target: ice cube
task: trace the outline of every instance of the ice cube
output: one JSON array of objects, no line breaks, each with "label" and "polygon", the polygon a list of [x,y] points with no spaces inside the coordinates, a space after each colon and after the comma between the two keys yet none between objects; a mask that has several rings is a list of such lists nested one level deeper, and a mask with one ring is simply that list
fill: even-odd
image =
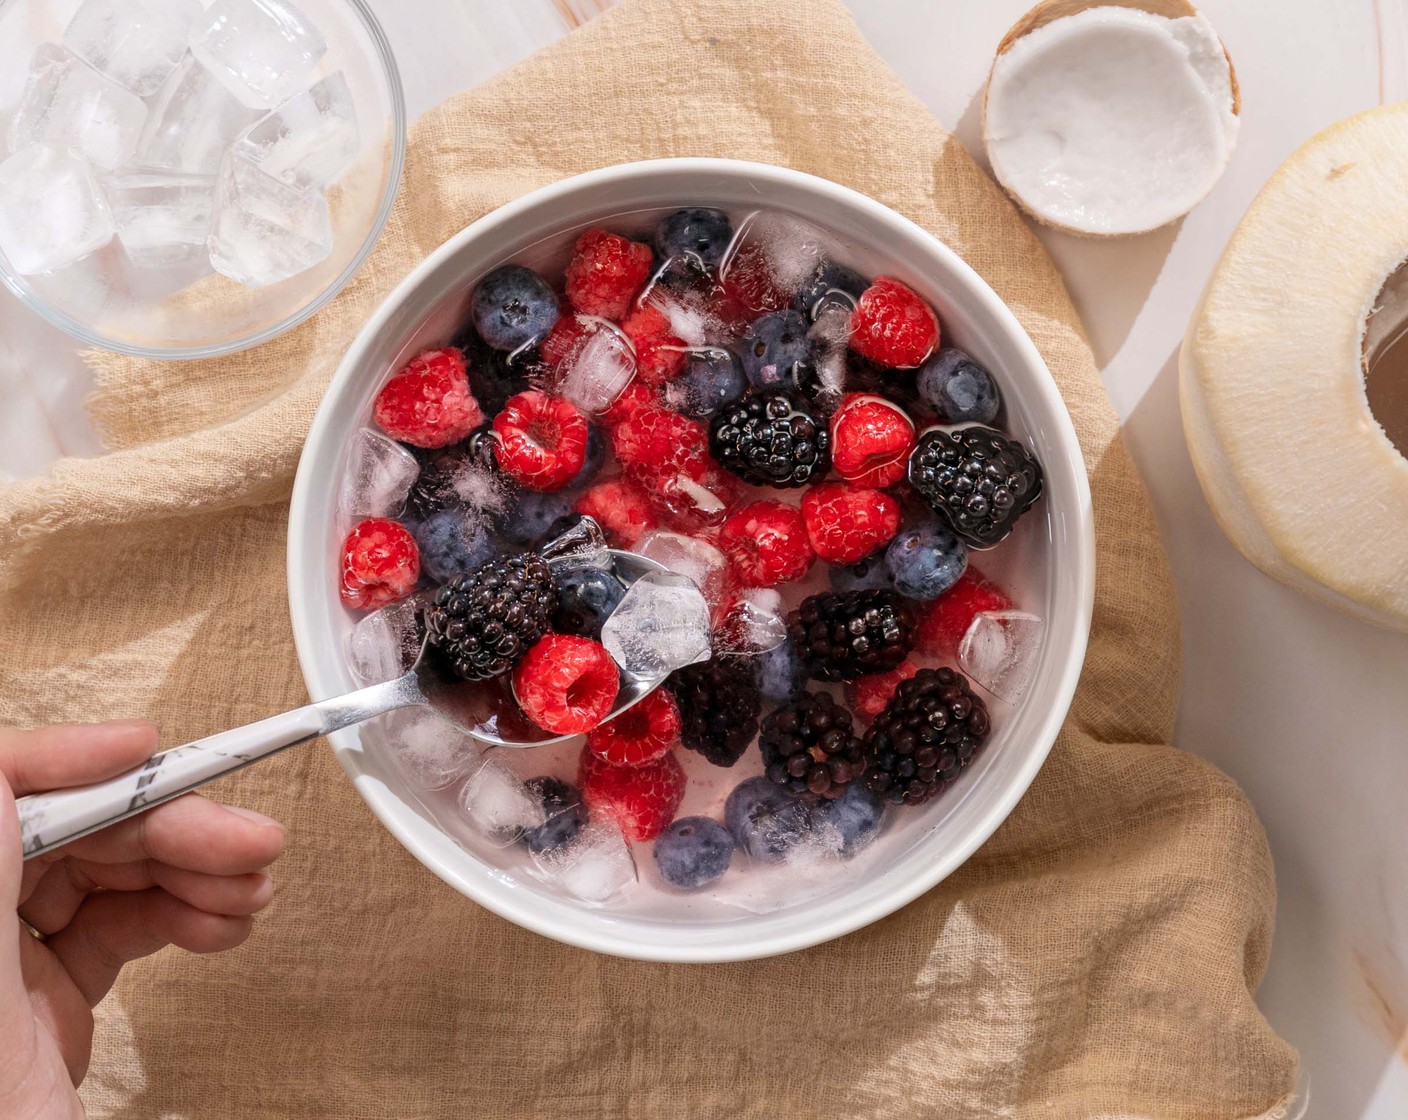
[{"label": "ice cube", "polygon": [[584,828],[573,843],[565,848],[536,856],[535,861],[547,880],[572,896],[587,902],[601,904],[611,900],[637,881],[637,872],[631,851],[619,826],[602,821],[592,821]]},{"label": "ice cube", "polygon": [[848,345],[851,332],[851,311],[842,305],[827,305],[809,330],[808,337],[814,341],[814,362],[824,407],[834,408],[845,391],[848,372]]},{"label": "ice cube", "polygon": [[323,196],[292,189],[243,160],[227,158],[222,168],[216,199],[214,223],[208,244],[214,269],[248,287],[263,287],[298,275],[330,256],[333,240],[328,206]]},{"label": "ice cube", "polygon": [[195,24],[190,43],[191,50],[247,107],[268,109],[298,91],[312,68],[328,49],[321,32],[300,10],[283,0],[215,0]]},{"label": "ice cube", "polygon": [[162,171],[122,170],[106,177],[102,184],[117,234],[129,258],[140,267],[164,268],[207,257],[206,240],[210,228],[214,196],[214,180],[208,177],[180,175]]},{"label": "ice cube", "polygon": [[619,398],[636,374],[636,359],[634,349],[628,338],[614,324],[588,316],[578,316],[590,321],[593,329],[558,366],[554,378],[554,391],[588,415],[597,415],[605,411]]},{"label": "ice cube", "polygon": [[797,218],[780,212],[760,211],[747,216],[739,226],[721,264],[721,277],[738,299],[753,312],[768,312],[788,306],[825,257],[824,239],[816,228]]},{"label": "ice cube", "polygon": [[361,143],[351,92],[343,72],[339,70],[285,101],[248,128],[235,142],[235,154],[252,162],[282,182],[301,189],[322,189],[339,178],[353,164]]},{"label": "ice cube", "polygon": [[403,510],[410,491],[420,474],[420,466],[415,456],[400,444],[377,431],[363,427],[355,437],[343,486],[341,505],[343,512],[356,517],[395,517]]},{"label": "ice cube", "polygon": [[978,613],[959,643],[959,664],[973,680],[998,698],[1011,703],[1019,701],[1029,687],[1038,662],[1044,634],[1044,622],[1040,617],[1023,611],[1005,610]]},{"label": "ice cube", "polygon": [[10,124],[8,142],[12,153],[40,141],[76,148],[96,167],[112,169],[124,164],[135,150],[147,113],[147,107],[137,95],[91,68],[69,51],[54,44],[43,44],[35,51],[23,93]]},{"label": "ice cube", "polygon": [[67,26],[63,40],[66,47],[98,71],[143,98],[152,95],[183,58],[192,25],[203,10],[198,0],[84,0]]},{"label": "ice cube", "polygon": [[671,572],[650,572],[636,580],[603,626],[601,642],[627,674],[646,679],[661,678],[679,668],[711,657],[710,613],[708,604],[696,585],[688,578]]},{"label": "ice cube", "polygon": [[451,475],[451,485],[455,494],[468,508],[479,511],[490,519],[500,516],[507,510],[515,492],[504,476],[489,464],[480,459],[471,457],[465,460]]},{"label": "ice cube", "polygon": [[139,139],[135,160],[143,167],[169,170],[187,174],[214,175],[218,173],[225,150],[257,114],[242,104],[193,56],[187,53],[164,82],[151,102],[150,110]]},{"label": "ice cube", "polygon": [[470,772],[481,759],[482,749],[479,743],[457,726],[428,709],[417,707],[394,712],[382,718],[388,746],[397,766],[409,781],[419,789],[428,792],[446,788]]},{"label": "ice cube", "polygon": [[348,637],[348,659],[353,675],[364,685],[394,680],[410,670],[418,659],[424,636],[420,613],[429,594],[404,599],[362,617],[354,626]]},{"label": "ice cube", "polygon": [[609,571],[614,565],[603,530],[594,518],[583,516],[567,531],[549,541],[538,550],[540,555],[547,560],[555,572],[561,573],[583,567],[592,567]]},{"label": "ice cube", "polygon": [[486,757],[466,783],[460,794],[460,805],[472,825],[491,842],[505,846],[517,840],[524,830],[539,827],[547,821],[544,806],[506,764],[498,758]]},{"label": "ice cube", "polygon": [[114,235],[112,216],[92,170],[84,159],[65,148],[41,143],[19,151],[0,164],[0,248],[18,274],[30,275],[52,271],[74,262],[107,244]]},{"label": "ice cube", "polygon": [[774,589],[750,588],[742,591],[723,619],[717,633],[717,639],[726,653],[765,653],[781,646],[788,639],[781,594]]},{"label": "ice cube", "polygon": [[689,347],[698,348],[705,347],[720,340],[724,333],[723,324],[704,307],[702,298],[691,293],[679,293],[658,287],[653,289],[645,301],[662,313],[670,324],[670,332]]},{"label": "ice cube", "polygon": [[728,561],[721,551],[706,541],[667,530],[654,530],[639,538],[634,551],[660,564],[670,571],[687,577],[700,589],[709,602],[718,603],[728,587]]}]

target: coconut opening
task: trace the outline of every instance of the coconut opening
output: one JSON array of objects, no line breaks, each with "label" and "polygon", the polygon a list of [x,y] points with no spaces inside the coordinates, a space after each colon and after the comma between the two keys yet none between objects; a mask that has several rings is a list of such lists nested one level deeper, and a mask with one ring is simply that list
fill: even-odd
[{"label": "coconut opening", "polygon": [[1399,453],[1408,457],[1408,260],[1404,261],[1386,280],[1366,321],[1362,358],[1369,409]]}]

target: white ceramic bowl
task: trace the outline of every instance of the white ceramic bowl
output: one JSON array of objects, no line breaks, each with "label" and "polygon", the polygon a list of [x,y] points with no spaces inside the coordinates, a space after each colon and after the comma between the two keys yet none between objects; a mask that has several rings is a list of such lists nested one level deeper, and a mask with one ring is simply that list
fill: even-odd
[{"label": "white ceramic bowl", "polygon": [[1007,427],[1032,445],[1045,470],[1045,496],[999,550],[982,554],[981,565],[1015,593],[1018,604],[1046,618],[1046,637],[1029,693],[1017,707],[995,706],[993,738],[951,790],[921,809],[900,809],[883,835],[825,890],[768,911],[719,913],[681,901],[659,903],[653,890],[631,892],[640,902],[595,910],[522,873],[522,852],[465,843],[439,828],[366,730],[348,729],[330,737],[340,763],[379,819],[423,864],[463,894],[513,922],[572,945],[638,959],[697,962],[749,959],[801,949],[856,930],[909,903],[961,865],[1012,811],[1045,759],[1072,701],[1086,646],[1093,597],[1094,549],[1090,494],[1074,429],[1049,370],[1014,316],[972,269],[924,230],[877,202],[831,182],[779,167],[723,160],[681,158],[603,168],[538,190],[470,225],[434,252],[386,299],[347,352],[314,420],[298,472],[290,515],[288,578],[294,636],[310,694],[320,700],[357,687],[343,652],[354,618],[338,601],[337,556],[350,520],[338,511],[338,491],[350,437],[366,420],[379,385],[415,350],[447,340],[462,321],[473,280],[509,259],[550,267],[541,242],[594,222],[693,204],[748,211],[763,203],[828,228],[848,244],[847,262],[864,272],[897,274],[931,301],[940,314],[946,337],[995,371],[1005,395]]}]

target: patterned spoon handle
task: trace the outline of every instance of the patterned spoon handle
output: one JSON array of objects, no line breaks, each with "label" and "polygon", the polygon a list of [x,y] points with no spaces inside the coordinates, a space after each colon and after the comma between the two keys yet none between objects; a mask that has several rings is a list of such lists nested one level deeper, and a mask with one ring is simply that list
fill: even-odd
[{"label": "patterned spoon handle", "polygon": [[24,858],[28,860],[193,790],[214,780],[291,747],[392,710],[424,701],[413,671],[398,679],[287,712],[153,755],[147,762],[112,779],[80,787],[23,797],[17,801]]}]

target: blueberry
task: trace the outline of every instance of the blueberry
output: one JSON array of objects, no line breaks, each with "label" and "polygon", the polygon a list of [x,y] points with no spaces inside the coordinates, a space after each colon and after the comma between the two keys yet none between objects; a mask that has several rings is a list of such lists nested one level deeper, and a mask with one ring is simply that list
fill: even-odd
[{"label": "blueberry", "polygon": [[662,220],[654,235],[654,246],[660,258],[666,260],[686,254],[695,254],[708,267],[713,268],[718,266],[726,249],[733,239],[733,230],[729,217],[720,210],[700,208],[687,208],[675,211]]},{"label": "blueberry", "polygon": [[870,286],[870,282],[852,269],[831,261],[822,261],[794,298],[793,308],[815,322],[823,310],[833,305],[853,311],[861,294]]},{"label": "blueberry", "polygon": [[964,352],[956,348],[948,347],[942,349],[919,370],[917,381],[919,394],[944,422],[954,424],[970,422],[991,424],[997,416],[1001,403],[999,390],[991,374]]},{"label": "blueberry", "polygon": [[486,531],[471,512],[457,505],[437,512],[411,528],[419,549],[422,570],[426,577],[438,584],[446,583],[457,574],[475,569],[494,557],[496,550]]},{"label": "blueberry", "polygon": [[885,809],[885,804],[860,781],[851,781],[842,796],[834,800],[821,802],[814,811],[814,825],[819,828],[832,827],[838,831],[841,839],[840,855],[848,859],[870,844],[878,834]]},{"label": "blueberry", "polygon": [[599,425],[590,423],[583,466],[564,488],[570,490],[578,490],[590,484],[600,472],[605,462],[606,450],[606,442]]},{"label": "blueberry", "polygon": [[798,311],[784,310],[765,315],[754,322],[739,342],[744,371],[754,387],[761,389],[777,388],[796,389],[806,387],[814,378],[814,342],[806,336],[809,328],[806,318]]},{"label": "blueberry", "polygon": [[829,577],[833,590],[841,592],[882,589],[891,587],[889,572],[885,562],[885,553],[881,551],[851,566],[830,566]]},{"label": "blueberry", "polygon": [[471,303],[471,315],[479,335],[491,347],[500,351],[513,351],[543,336],[552,328],[559,316],[559,301],[547,281],[530,269],[517,265],[504,265],[491,271],[476,288]]},{"label": "blueberry", "polygon": [[555,522],[571,514],[575,498],[564,491],[542,492],[523,490],[512,500],[503,517],[500,531],[507,542],[519,548],[528,548],[544,540]]},{"label": "blueberry", "polygon": [[915,527],[902,529],[889,545],[885,554],[885,563],[892,585],[900,594],[912,599],[926,601],[935,599],[951,588],[963,574],[967,565],[967,546],[946,528],[933,522]]},{"label": "blueberry", "polygon": [[737,844],[754,860],[767,863],[780,863],[792,849],[808,835],[810,820],[809,807],[783,788],[762,776],[745,780],[730,793],[725,805],[725,821]]},{"label": "blueberry", "polygon": [[599,639],[603,624],[624,597],[625,587],[611,574],[591,566],[574,569],[559,577],[557,607],[552,619],[554,629],[563,633]]},{"label": "blueberry", "polygon": [[795,700],[805,688],[808,672],[796,654],[793,644],[790,639],[761,655],[759,662],[760,667],[759,678],[760,691],[766,699],[784,702]]},{"label": "blueberry", "polygon": [[732,351],[721,348],[711,348],[691,356],[684,372],[670,384],[670,391],[678,400],[678,410],[689,417],[702,418],[711,416],[725,406],[741,398],[746,390],[747,382],[740,359]]},{"label": "blueberry", "polygon": [[727,870],[734,854],[735,846],[729,831],[716,821],[706,817],[689,817],[676,820],[659,836],[654,845],[654,856],[661,874],[668,883],[682,890],[695,890],[709,885],[718,880]]},{"label": "blueberry", "polygon": [[575,841],[587,819],[587,812],[578,790],[564,781],[551,777],[537,777],[524,783],[527,790],[542,803],[546,818],[544,824],[525,831],[522,838],[532,852],[536,854],[550,853],[566,847]]}]

